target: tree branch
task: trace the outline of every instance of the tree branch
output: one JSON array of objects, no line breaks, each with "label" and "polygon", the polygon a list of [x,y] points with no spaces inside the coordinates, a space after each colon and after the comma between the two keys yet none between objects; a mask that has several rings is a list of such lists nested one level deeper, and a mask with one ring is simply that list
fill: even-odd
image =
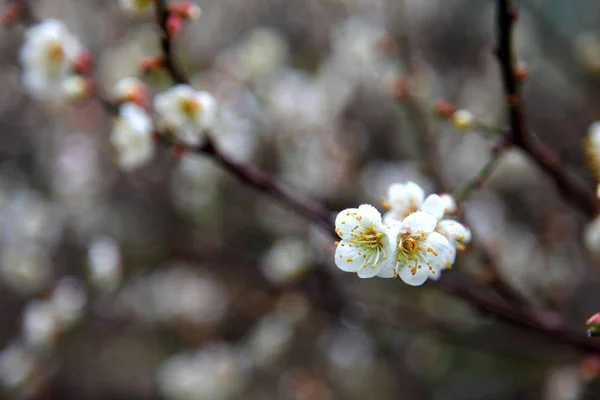
[{"label": "tree branch", "polygon": [[598,205],[593,190],[589,189],[578,179],[566,170],[553,150],[538,140],[529,129],[526,122],[520,86],[515,75],[515,63],[512,45],[512,33],[515,22],[518,16],[511,0],[497,0],[498,7],[497,14],[497,28],[498,40],[497,57],[500,65],[506,105],[508,113],[510,129],[508,136],[512,144],[525,151],[546,174],[551,178],[562,197],[574,205],[588,216],[595,216],[598,210]]},{"label": "tree branch", "polygon": [[173,43],[169,35],[167,23],[168,23],[169,15],[168,4],[166,0],[156,0],[156,4],[155,8],[156,12],[156,19],[161,31],[161,49],[164,57],[165,67],[169,72],[175,83],[184,84],[189,82],[188,78],[176,61],[173,52]]}]

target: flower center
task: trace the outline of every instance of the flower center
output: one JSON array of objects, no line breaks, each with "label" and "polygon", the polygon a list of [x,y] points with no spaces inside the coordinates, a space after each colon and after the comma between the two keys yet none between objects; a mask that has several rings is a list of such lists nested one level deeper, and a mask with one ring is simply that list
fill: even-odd
[{"label": "flower center", "polygon": [[408,267],[414,276],[420,268],[426,267],[435,274],[434,268],[427,259],[427,253],[430,253],[438,257],[438,253],[432,248],[428,247],[424,244],[425,236],[423,233],[414,234],[409,232],[399,235],[397,242],[396,256],[397,264],[395,274],[397,274],[398,267]]},{"label": "flower center", "polygon": [[46,50],[46,55],[51,71],[55,71],[59,68],[63,61],[65,57],[65,52],[64,48],[60,42],[54,40],[50,42]]},{"label": "flower center", "polygon": [[183,98],[180,102],[180,108],[183,114],[184,114],[190,119],[194,119],[198,112],[200,112],[202,107],[200,103],[194,99],[187,98]]}]

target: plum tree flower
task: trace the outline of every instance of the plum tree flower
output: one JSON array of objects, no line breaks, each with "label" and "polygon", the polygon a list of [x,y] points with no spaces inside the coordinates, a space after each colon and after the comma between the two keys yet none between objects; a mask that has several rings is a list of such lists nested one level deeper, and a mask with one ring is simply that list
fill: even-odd
[{"label": "plum tree flower", "polygon": [[146,112],[140,107],[132,103],[125,103],[119,107],[119,114],[114,123],[112,132],[110,138],[112,144],[117,152],[118,162],[119,166],[127,171],[134,169],[143,165],[150,161],[153,156],[155,149],[155,145],[152,135],[152,123],[150,118]]},{"label": "plum tree flower", "polygon": [[126,77],[118,81],[113,88],[112,95],[116,102],[132,102],[142,106],[147,106],[149,95],[146,85],[140,80],[134,77]]},{"label": "plum tree flower", "polygon": [[388,224],[401,221],[411,213],[419,210],[425,198],[425,194],[422,188],[416,183],[410,181],[406,183],[395,183],[389,186],[388,191],[388,196],[383,202],[384,207],[390,210],[383,215],[384,222]]},{"label": "plum tree flower", "polygon": [[382,222],[381,214],[371,205],[362,205],[357,208],[352,208],[344,210],[337,215],[335,223],[335,230],[342,240],[338,242],[335,257],[336,265],[342,270],[348,272],[356,272],[360,278],[368,278],[376,276],[385,266],[388,262],[388,257],[393,250],[388,229]]},{"label": "plum tree flower", "polygon": [[585,150],[588,160],[589,165],[593,174],[595,175],[596,179],[600,179],[600,121],[596,121],[590,125],[588,131],[588,135],[585,142]]},{"label": "plum tree flower", "polygon": [[172,135],[185,144],[195,146],[199,145],[203,142],[205,130],[213,125],[216,119],[217,113],[217,103],[214,97],[210,93],[203,91],[197,91],[188,85],[182,84],[178,84],[164,92],[155,96],[154,105],[156,111],[160,117],[160,125],[168,134]]},{"label": "plum tree flower", "polygon": [[23,86],[34,98],[42,99],[60,98],[63,93],[62,86],[65,79],[73,75],[74,67],[77,58],[83,49],[77,37],[71,34],[63,22],[51,18],[29,28],[26,33],[26,40],[20,51],[20,61],[24,68],[22,79]]},{"label": "plum tree flower", "polygon": [[383,278],[399,277],[406,283],[413,286],[420,286],[429,278],[438,279],[440,269],[446,268],[455,250],[448,240],[441,234],[435,231],[437,220],[435,216],[423,211],[416,211],[405,218],[401,224],[396,224],[390,228],[389,235],[394,238],[393,252],[389,263],[377,275]]}]

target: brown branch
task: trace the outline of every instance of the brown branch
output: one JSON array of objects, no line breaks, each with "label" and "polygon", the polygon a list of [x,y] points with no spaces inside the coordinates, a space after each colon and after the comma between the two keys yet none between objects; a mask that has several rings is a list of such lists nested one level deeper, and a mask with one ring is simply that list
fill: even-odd
[{"label": "brown branch", "polygon": [[[600,342],[590,339],[582,332],[574,332],[562,323],[551,323],[517,305],[496,296],[473,282],[467,282],[454,273],[452,276],[444,275],[437,281],[429,281],[428,286],[435,287],[467,302],[480,311],[494,316],[503,321],[528,329],[536,335],[573,348],[583,352],[589,352],[600,354]],[[205,154],[213,158],[232,175],[260,192],[272,197],[291,207],[301,215],[313,221],[334,236],[334,225],[329,211],[316,203],[303,199],[282,186],[266,174],[252,167],[237,162],[220,152],[209,136],[203,146],[187,149],[195,153]],[[410,105],[413,113],[414,120],[428,136],[428,146],[433,142],[431,129],[427,121],[427,115],[416,98],[412,98]],[[170,60],[165,66],[176,82],[188,82],[186,76],[179,70],[170,50],[171,46],[168,44],[163,46],[165,58]],[[321,274],[326,277],[327,284],[324,290],[337,290],[329,278],[329,273],[323,269]],[[165,5],[163,0],[157,0],[160,10],[159,14],[164,18]],[[164,142],[174,145],[171,141],[163,137]],[[440,174],[437,178],[442,184],[444,180]],[[511,82],[509,88],[513,87]]]},{"label": "brown branch", "polygon": [[508,114],[510,127],[509,138],[511,143],[523,150],[533,159],[540,169],[551,178],[562,197],[577,207],[588,216],[595,216],[598,210],[598,205],[592,190],[566,170],[553,150],[538,140],[528,127],[526,122],[520,86],[514,72],[516,67],[512,45],[512,31],[518,15],[510,0],[497,0],[498,7],[497,14],[498,43],[497,56],[501,70],[505,98]]},{"label": "brown branch", "polygon": [[188,78],[174,58],[173,49],[173,43],[169,35],[167,23],[170,13],[168,7],[167,0],[156,0],[156,4],[155,8],[156,12],[156,19],[161,31],[161,49],[164,56],[165,67],[169,72],[173,80],[177,83],[184,84],[189,82]]}]

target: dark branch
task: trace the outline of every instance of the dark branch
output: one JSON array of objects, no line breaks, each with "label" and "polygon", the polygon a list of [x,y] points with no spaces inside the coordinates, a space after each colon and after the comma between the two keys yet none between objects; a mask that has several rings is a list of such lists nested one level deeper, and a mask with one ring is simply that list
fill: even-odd
[{"label": "dark branch", "polygon": [[169,72],[173,80],[177,83],[183,84],[188,83],[188,78],[174,58],[172,41],[169,35],[167,23],[168,23],[169,14],[168,5],[166,0],[156,0],[156,16],[157,22],[161,30],[161,47],[164,57],[165,67]]},{"label": "dark branch", "polygon": [[562,197],[573,204],[584,213],[589,216],[595,216],[598,210],[597,202],[592,190],[566,170],[553,150],[538,140],[528,128],[526,123],[520,86],[515,75],[515,63],[512,45],[512,33],[514,24],[517,18],[517,13],[510,0],[497,0],[498,5],[497,18],[498,40],[497,55],[501,70],[506,105],[507,107],[510,127],[509,138],[511,143],[525,151],[536,163],[553,181]]}]

